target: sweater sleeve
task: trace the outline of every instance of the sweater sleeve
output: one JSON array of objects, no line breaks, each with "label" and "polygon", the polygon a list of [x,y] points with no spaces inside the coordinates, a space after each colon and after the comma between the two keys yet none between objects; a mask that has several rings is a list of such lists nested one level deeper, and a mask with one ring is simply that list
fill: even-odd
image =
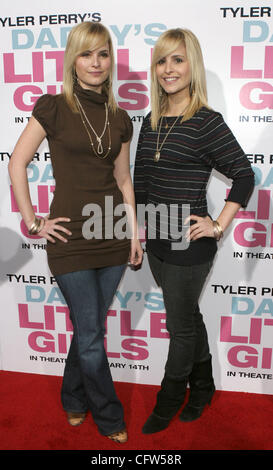
[{"label": "sweater sleeve", "polygon": [[135,196],[136,204],[146,204],[147,200],[147,186],[145,182],[144,160],[145,150],[144,143],[144,139],[147,127],[147,125],[149,122],[150,112],[144,120],[142,124],[139,136],[138,141],[135,160],[134,173],[134,184]]},{"label": "sweater sleeve", "polygon": [[246,207],[254,188],[254,174],[250,163],[241,147],[232,132],[219,113],[213,112],[204,120],[200,134],[200,144],[199,148],[201,153],[201,158],[210,166],[215,169],[228,178],[232,180],[232,187],[226,200],[239,203],[242,207]]}]

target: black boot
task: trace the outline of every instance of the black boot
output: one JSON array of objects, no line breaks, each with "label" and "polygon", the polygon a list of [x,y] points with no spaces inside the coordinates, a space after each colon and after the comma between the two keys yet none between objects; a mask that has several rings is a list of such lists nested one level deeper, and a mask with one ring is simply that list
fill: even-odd
[{"label": "black boot", "polygon": [[215,387],[213,378],[212,373],[212,369],[211,358],[207,361],[199,363],[195,363],[192,371],[189,377],[190,391],[189,400],[187,404],[179,417],[181,421],[188,422],[198,419],[201,416],[204,409],[207,404],[210,404],[215,391]]},{"label": "black boot", "polygon": [[152,413],[147,420],[142,429],[143,434],[150,434],[161,431],[168,427],[171,420],[178,411],[182,405],[184,401],[187,387],[187,379],[175,380],[169,378],[165,375],[163,379],[161,384],[161,388],[157,395],[157,399],[155,407]]}]

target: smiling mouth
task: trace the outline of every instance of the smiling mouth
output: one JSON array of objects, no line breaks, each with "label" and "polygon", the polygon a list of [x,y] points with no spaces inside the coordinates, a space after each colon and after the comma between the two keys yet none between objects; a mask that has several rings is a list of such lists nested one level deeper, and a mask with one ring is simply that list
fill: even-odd
[{"label": "smiling mouth", "polygon": [[177,77],[166,77],[164,78],[163,78],[165,82],[169,83],[177,80],[179,78]]}]

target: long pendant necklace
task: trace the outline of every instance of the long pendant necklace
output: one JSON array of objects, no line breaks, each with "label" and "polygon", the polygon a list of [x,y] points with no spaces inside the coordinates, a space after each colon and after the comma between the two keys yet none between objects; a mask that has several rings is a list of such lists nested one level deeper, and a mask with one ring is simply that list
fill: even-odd
[{"label": "long pendant necklace", "polygon": [[[157,137],[157,140],[156,151],[154,155],[154,161],[157,163],[159,160],[161,155],[161,151],[164,144],[168,136],[172,130],[178,120],[183,114],[188,106],[188,104],[183,110],[177,117],[166,134],[162,142],[159,147],[159,141],[161,130],[161,128],[163,120],[163,116],[161,116],[160,120],[159,129]],[[167,121],[166,122],[166,128],[168,128]]]},{"label": "long pendant necklace", "polygon": [[[92,149],[97,157],[102,159],[106,158],[109,154],[111,149],[111,139],[110,126],[108,116],[108,107],[105,102],[105,121],[103,130],[100,136],[98,135],[88,119],[84,110],[76,94],[74,94],[79,112],[84,126],[89,137],[90,142]],[[108,128],[108,135],[109,143],[108,148],[106,152],[102,157],[104,151],[102,143],[102,139],[106,131],[106,128]],[[88,129],[87,124],[89,126],[96,138],[97,142],[97,150],[95,147],[90,133]]]}]

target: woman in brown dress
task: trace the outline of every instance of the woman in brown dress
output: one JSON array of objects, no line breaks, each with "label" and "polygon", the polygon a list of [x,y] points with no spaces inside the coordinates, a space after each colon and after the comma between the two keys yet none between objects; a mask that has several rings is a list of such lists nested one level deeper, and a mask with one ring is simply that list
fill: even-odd
[{"label": "woman in brown dress", "polygon": [[[16,145],[9,164],[9,170],[14,192],[21,214],[30,234],[36,234],[47,239],[48,264],[69,306],[74,332],[65,367],[62,388],[62,403],[70,424],[75,426],[82,423],[89,409],[101,434],[121,443],[127,442],[127,433],[124,421],[123,408],[115,392],[104,346],[105,318],[128,261],[135,266],[142,262],[142,249],[137,237],[134,195],[130,173],[129,150],[132,133],[131,120],[125,111],[117,107],[112,90],[112,82],[114,62],[112,42],[108,30],[99,23],[84,22],[71,29],[66,48],[64,62],[63,93],[55,96],[46,94],[37,100],[32,116]],[[33,210],[28,185],[26,168],[44,138],[48,140],[56,186],[49,216],[38,219]],[[125,223],[126,231],[121,230]]]}]

